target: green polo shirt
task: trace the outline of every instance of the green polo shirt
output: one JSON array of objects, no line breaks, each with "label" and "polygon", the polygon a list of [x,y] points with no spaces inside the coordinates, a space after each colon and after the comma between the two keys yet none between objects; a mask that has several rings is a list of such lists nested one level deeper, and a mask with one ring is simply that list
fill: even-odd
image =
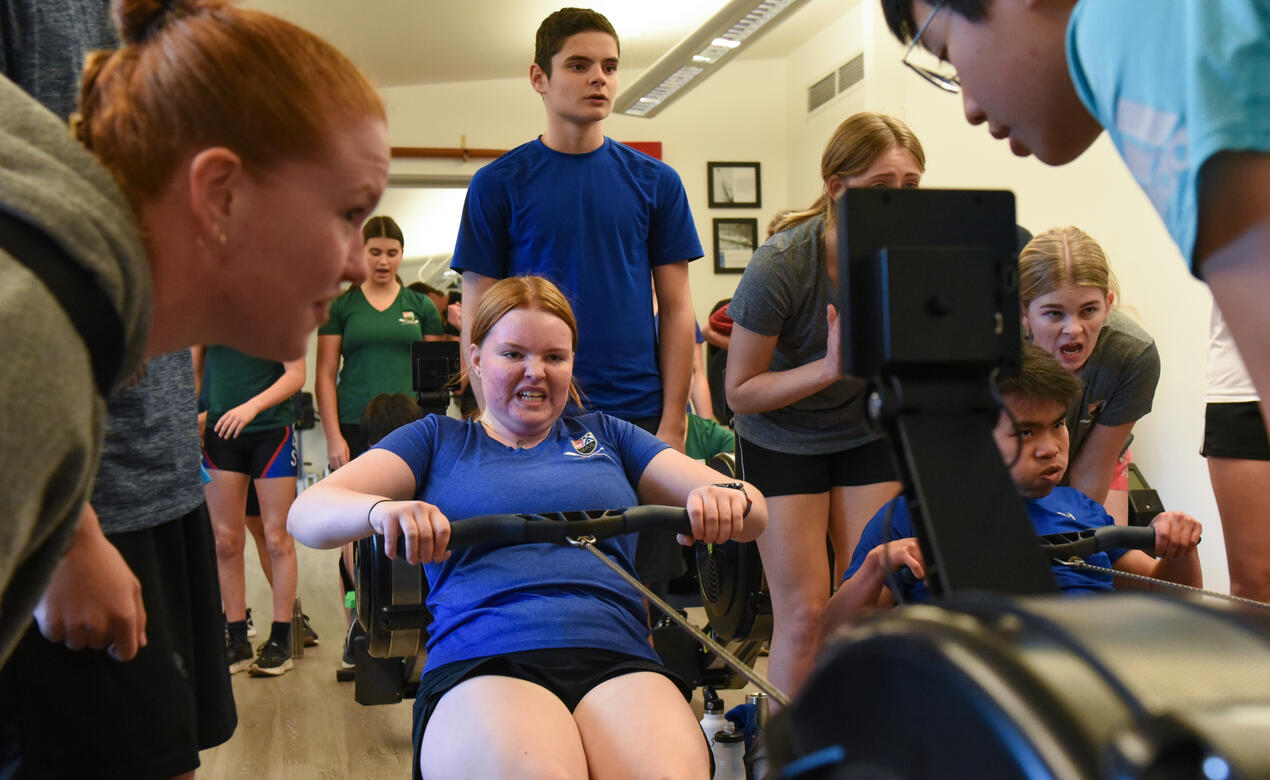
[{"label": "green polo shirt", "polygon": [[[230,347],[212,344],[206,348],[204,366],[204,385],[206,389],[208,405],[207,427],[212,429],[221,415],[249,400],[269,387],[283,375],[285,368],[282,363],[250,356]],[[294,403],[289,398],[281,403],[262,411],[242,429],[243,433],[281,429],[292,424],[294,420]]]},{"label": "green polo shirt", "polygon": [[716,455],[722,452],[735,452],[735,435],[731,430],[712,420],[706,419],[690,413],[688,417],[685,447],[685,452],[689,457],[707,462]]},{"label": "green polo shirt", "polygon": [[337,395],[340,423],[359,425],[364,408],[377,395],[387,393],[413,394],[411,355],[411,344],[421,340],[423,335],[440,335],[443,331],[440,317],[433,303],[424,294],[402,287],[392,304],[382,312],[370,305],[359,287],[351,287],[331,305],[329,320],[318,329],[319,335],[338,335],[342,337],[341,351],[342,365],[338,376]]}]

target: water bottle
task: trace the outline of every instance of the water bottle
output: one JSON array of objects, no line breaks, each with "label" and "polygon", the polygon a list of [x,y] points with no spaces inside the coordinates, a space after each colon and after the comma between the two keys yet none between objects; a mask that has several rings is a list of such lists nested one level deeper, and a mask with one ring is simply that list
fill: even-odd
[{"label": "water bottle", "polygon": [[714,742],[715,735],[731,724],[724,716],[724,701],[711,691],[707,693],[704,703],[704,715],[700,722],[703,731],[712,747]]},{"label": "water bottle", "polygon": [[735,726],[729,720],[725,728],[716,732],[713,740],[712,749],[715,765],[714,780],[746,780],[746,770],[744,761],[745,741],[744,734],[735,730]]},{"label": "water bottle", "polygon": [[768,695],[761,692],[751,692],[746,694],[746,703],[755,709],[755,722],[758,736],[754,741],[750,750],[750,776],[757,779],[766,778],[768,771],[768,764],[765,746],[762,736],[766,728],[768,719]]}]

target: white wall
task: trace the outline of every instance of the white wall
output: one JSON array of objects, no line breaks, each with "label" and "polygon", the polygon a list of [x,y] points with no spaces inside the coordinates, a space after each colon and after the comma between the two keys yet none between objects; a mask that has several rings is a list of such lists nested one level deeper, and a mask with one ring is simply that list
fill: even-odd
[{"label": "white wall", "polygon": [[[718,217],[756,217],[761,231],[773,214],[786,205],[786,123],[782,110],[774,110],[785,87],[783,61],[736,62],[651,120],[614,115],[605,123],[606,134],[619,141],[661,141],[664,160],[681,175],[706,256],[690,264],[690,283],[698,316],[704,319],[714,301],[731,296],[739,276],[713,273],[712,219]],[[458,147],[464,134],[469,148],[510,149],[539,135],[546,125],[541,100],[531,88],[526,78],[454,84],[385,88],[392,145]],[[761,164],[762,209],[709,209],[706,187],[706,163],[710,161],[756,161]],[[487,161],[430,160],[395,160],[393,174],[470,175]],[[621,80],[630,85],[640,76],[639,72],[623,71]]]}]

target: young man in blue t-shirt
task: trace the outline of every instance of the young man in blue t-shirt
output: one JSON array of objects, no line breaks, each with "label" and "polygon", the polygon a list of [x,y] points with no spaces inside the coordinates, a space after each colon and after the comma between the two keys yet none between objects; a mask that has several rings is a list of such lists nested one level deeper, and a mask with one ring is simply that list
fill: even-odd
[{"label": "young man in blue t-shirt", "polygon": [[[537,31],[534,63],[530,67],[530,83],[543,100],[547,121],[546,132],[477,171],[469,187],[452,264],[463,275],[463,352],[466,356],[467,333],[483,292],[499,278],[532,273],[550,278],[565,292],[576,313],[580,331],[574,373],[588,407],[634,422],[682,452],[695,325],[688,283],[688,262],[703,255],[682,183],[670,166],[605,137],[601,123],[610,114],[618,86],[619,40],[608,20],[594,11],[567,7],[548,16]],[[660,339],[654,328],[650,278],[655,279],[661,320]]]},{"label": "young man in blue t-shirt", "polygon": [[[1065,421],[1068,407],[1080,397],[1080,380],[1064,369],[1048,352],[1025,344],[1020,373],[997,382],[1005,406],[992,433],[1038,535],[1073,532],[1114,524],[1103,507],[1071,487],[1058,487],[1068,466],[1069,436]],[[925,566],[903,497],[880,509],[864,530],[838,592],[830,599],[825,625],[831,627],[871,606],[889,606],[894,598],[885,585],[886,576],[907,565],[918,578],[925,577]],[[1196,587],[1203,586],[1197,547],[1202,529],[1199,522],[1182,512],[1162,512],[1150,523],[1156,532],[1155,558],[1140,550],[1113,550],[1088,557],[1086,563]],[[1086,572],[1055,564],[1054,575],[1063,591],[1113,590],[1112,575]],[[929,596],[921,581],[908,590],[907,598],[923,600]]]},{"label": "young man in blue t-shirt", "polygon": [[[688,282],[688,262],[704,255],[679,175],[665,163],[605,137],[602,126],[617,93],[620,46],[616,32],[604,16],[588,9],[564,8],[548,16],[538,28],[529,82],[545,104],[547,131],[477,171],[469,187],[452,263],[463,279],[462,355],[467,356],[469,327],[484,293],[497,279],[529,273],[549,278],[562,289],[576,312],[579,329],[574,376],[589,411],[602,411],[638,425],[682,453],[685,446],[685,418],[692,368],[695,322]],[[662,591],[669,579],[684,573],[683,557],[671,534],[642,537],[636,567],[643,581]],[[654,326],[651,280],[655,282],[661,332]],[[472,386],[481,402],[479,379]]]},{"label": "young man in blue t-shirt", "polygon": [[[903,43],[912,42],[904,62],[937,86],[962,95],[966,118],[973,124],[985,123],[996,138],[1007,138],[1015,155],[1033,154],[1046,164],[1062,165],[1076,158],[1106,129],[1137,181],[1151,199],[1194,274],[1207,282],[1262,398],[1270,397],[1270,311],[1263,303],[1270,295],[1270,78],[1270,5],[1263,0],[1057,0],[1048,3],[1029,0],[881,0],[888,26]],[[945,63],[927,68],[918,61],[931,53]]]}]

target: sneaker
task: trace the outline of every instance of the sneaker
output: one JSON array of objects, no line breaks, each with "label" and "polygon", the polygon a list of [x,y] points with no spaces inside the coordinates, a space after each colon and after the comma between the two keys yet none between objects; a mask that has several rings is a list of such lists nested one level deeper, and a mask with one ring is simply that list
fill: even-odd
[{"label": "sneaker", "polygon": [[236,643],[227,640],[227,656],[229,673],[232,674],[245,670],[252,665],[254,657],[250,643],[245,641]]},{"label": "sneaker", "polygon": [[340,668],[345,669],[351,669],[355,667],[356,663],[353,647],[358,638],[364,636],[364,632],[357,620],[354,620],[351,624],[344,645]]},{"label": "sneaker", "polygon": [[317,646],[320,641],[318,635],[311,625],[309,616],[302,614],[302,628],[303,642],[305,647],[310,647]]},{"label": "sneaker", "polygon": [[282,646],[273,640],[269,640],[261,646],[255,660],[249,667],[249,675],[254,676],[278,676],[283,674],[294,666],[290,650]]},{"label": "sneaker", "polygon": [[247,608],[246,610],[247,638],[253,638],[257,636],[257,630],[254,624],[251,609]]}]

